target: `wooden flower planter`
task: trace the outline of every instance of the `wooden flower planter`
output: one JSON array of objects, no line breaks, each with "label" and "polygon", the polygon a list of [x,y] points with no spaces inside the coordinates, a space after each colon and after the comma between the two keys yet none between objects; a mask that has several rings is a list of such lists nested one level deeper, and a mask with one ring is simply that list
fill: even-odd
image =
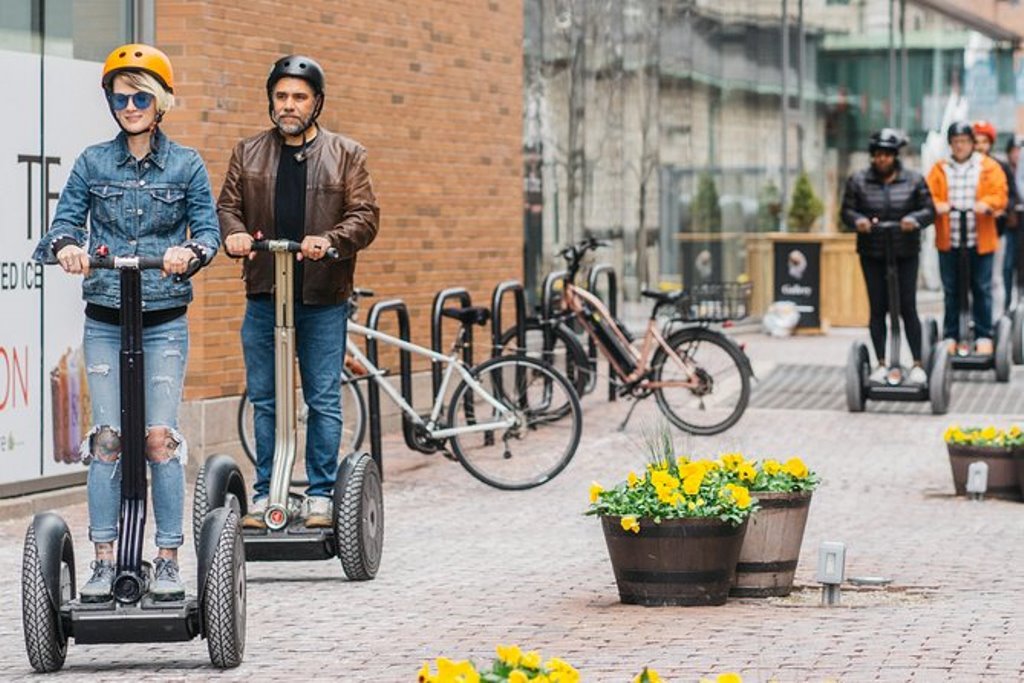
[{"label": "wooden flower planter", "polygon": [[1011,500],[1021,500],[1021,484],[1018,478],[1018,469],[1014,451],[1007,447],[979,446],[947,443],[948,452],[956,495],[966,495],[966,484],[969,465],[977,460],[988,463],[988,482],[986,496]]},{"label": "wooden flower planter", "polygon": [[760,509],[751,515],[739,557],[734,582],[729,595],[741,597],[764,597],[789,595],[792,589],[810,505],[812,493],[808,492],[752,492],[758,500]]},{"label": "wooden flower planter", "polygon": [[702,606],[721,605],[726,602],[747,527],[747,521],[737,527],[714,518],[692,518],[663,520],[657,525],[653,519],[641,518],[639,533],[623,530],[618,516],[604,516],[602,526],[622,603],[650,606],[672,605],[683,606]]}]

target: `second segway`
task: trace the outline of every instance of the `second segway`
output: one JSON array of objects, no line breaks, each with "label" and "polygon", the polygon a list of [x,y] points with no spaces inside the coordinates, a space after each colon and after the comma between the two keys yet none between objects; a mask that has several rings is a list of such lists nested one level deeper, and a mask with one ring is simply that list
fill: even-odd
[{"label": "second segway", "polygon": [[900,229],[899,221],[875,222],[871,229],[885,233],[886,272],[890,331],[889,340],[888,368],[884,378],[878,382],[870,378],[871,362],[867,345],[860,341],[854,342],[850,350],[845,371],[847,404],[850,412],[863,412],[867,400],[888,401],[930,401],[933,414],[946,414],[950,401],[951,368],[947,347],[938,342],[937,326],[932,319],[924,323],[922,363],[929,379],[923,384],[910,382],[908,369],[901,365],[901,330],[899,282],[893,243],[893,234]]},{"label": "second segway", "polygon": [[[960,244],[957,250],[958,338],[952,358],[953,369],[972,370],[994,370],[997,382],[1009,382],[1012,365],[1011,319],[1003,315],[995,324],[992,353],[978,353],[974,327],[971,318],[971,298],[969,292],[971,281],[970,253],[967,247],[968,229],[968,217],[974,214],[974,209],[954,209],[959,215]],[[954,346],[949,341],[946,346]]]},{"label": "second segway", "polygon": [[[258,234],[252,250],[273,252],[275,277],[275,380],[276,414],[274,451],[268,503],[264,517],[265,529],[243,529],[246,559],[252,561],[297,561],[339,558],[346,576],[352,580],[374,579],[379,567],[383,543],[383,507],[381,475],[373,458],[367,453],[357,451],[346,456],[339,462],[334,490],[332,526],[327,528],[306,528],[299,514],[300,495],[291,491],[294,483],[292,476],[297,447],[297,427],[293,269],[295,256],[300,250],[300,243],[288,240],[262,240]],[[216,456],[205,463],[197,479],[194,500],[194,516],[216,507],[229,495],[245,504],[247,487],[234,461],[230,456]],[[338,259],[337,250],[330,249],[327,258]]]}]

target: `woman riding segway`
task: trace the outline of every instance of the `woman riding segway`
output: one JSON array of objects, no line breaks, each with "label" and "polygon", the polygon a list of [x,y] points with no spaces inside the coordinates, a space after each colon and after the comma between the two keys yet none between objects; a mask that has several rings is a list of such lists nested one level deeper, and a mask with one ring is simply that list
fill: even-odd
[{"label": "woman riding segway", "polygon": [[[896,384],[905,380],[919,386],[926,385],[928,380],[922,357],[922,328],[916,311],[916,290],[920,245],[920,229],[934,221],[934,208],[927,184],[919,173],[903,168],[898,155],[906,140],[902,131],[886,128],[872,134],[869,140],[870,167],[853,174],[847,182],[842,203],[842,219],[847,227],[857,231],[857,247],[870,304],[870,334],[877,364],[869,376],[872,381]],[[886,262],[890,239],[898,281],[898,305],[914,363],[905,379],[896,359],[890,357],[887,365],[885,352],[886,330],[886,316],[890,309]],[[899,229],[889,234],[877,229],[878,223],[898,222]]]},{"label": "woman riding segway", "polygon": [[[148,45],[133,44],[114,49],[104,64],[101,82],[111,113],[122,132],[115,139],[87,148],[77,159],[58,202],[50,229],[38,244],[33,258],[84,276],[85,324],[83,344],[94,423],[80,448],[88,468],[89,537],[96,547],[91,576],[74,600],[74,561],[67,526],[52,512],[36,516],[27,536],[23,574],[26,644],[33,667],[43,672],[61,668],[69,635],[81,642],[135,642],[148,640],[187,640],[199,634],[209,637],[211,658],[217,666],[237,666],[244,646],[244,570],[237,508],[212,514],[203,539],[210,552],[200,553],[199,600],[187,597],[176,554],[183,541],[185,439],[177,427],[188,349],[187,306],[193,296],[189,276],[212,259],[221,242],[208,173],[197,151],[174,144],[158,126],[173,104],[173,71],[166,54]],[[155,519],[157,555],[152,567],[141,559],[147,500],[146,467],[148,461]],[[202,613],[212,599],[230,615]],[[219,567],[216,579],[205,580],[211,563]]]}]

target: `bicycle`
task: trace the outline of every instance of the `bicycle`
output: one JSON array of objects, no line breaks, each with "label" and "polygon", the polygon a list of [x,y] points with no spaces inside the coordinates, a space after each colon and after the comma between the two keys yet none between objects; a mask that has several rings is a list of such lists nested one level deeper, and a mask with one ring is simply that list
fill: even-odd
[{"label": "bicycle", "polygon": [[[556,354],[575,368],[578,376],[593,371],[583,346],[564,322],[571,316],[578,320],[608,361],[619,394],[636,400],[619,427],[623,430],[639,400],[654,396],[660,410],[671,423],[686,432],[697,435],[710,435],[725,431],[740,419],[749,401],[752,367],[744,351],[729,337],[711,325],[745,317],[751,289],[749,283],[705,283],[691,289],[673,292],[643,291],[642,295],[654,301],[643,337],[637,341],[594,294],[574,284],[583,255],[608,243],[590,238],[559,252],[568,264],[562,295],[562,311],[547,321],[538,321],[532,329],[554,335]],[[667,310],[670,318],[659,331],[658,320]],[[534,347],[528,347],[529,354],[539,353]]]}]

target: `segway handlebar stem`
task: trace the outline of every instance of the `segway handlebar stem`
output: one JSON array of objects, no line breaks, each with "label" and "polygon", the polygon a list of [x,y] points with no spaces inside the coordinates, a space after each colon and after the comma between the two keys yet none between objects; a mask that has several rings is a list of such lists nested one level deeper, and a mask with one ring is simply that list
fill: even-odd
[{"label": "segway handlebar stem", "polygon": [[[292,240],[282,239],[256,239],[252,244],[252,250],[256,251],[277,252],[281,251],[293,253],[297,253],[301,252],[301,243]],[[331,247],[326,250],[325,255],[328,259],[335,260],[341,258],[337,248]]]}]

